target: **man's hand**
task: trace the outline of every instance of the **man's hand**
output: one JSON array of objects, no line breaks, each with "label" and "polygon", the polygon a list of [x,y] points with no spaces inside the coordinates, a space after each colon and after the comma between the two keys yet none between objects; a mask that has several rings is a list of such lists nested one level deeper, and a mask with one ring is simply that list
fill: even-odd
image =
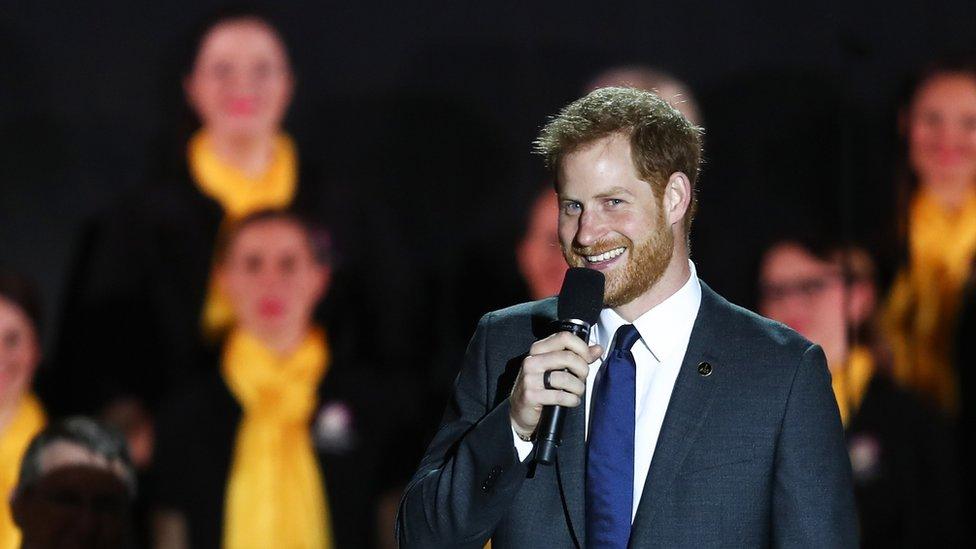
[{"label": "man's hand", "polygon": [[[512,426],[521,437],[526,438],[534,432],[539,421],[543,406],[552,405],[575,407],[580,404],[585,393],[585,384],[590,364],[602,355],[602,349],[599,345],[589,346],[573,333],[559,332],[536,342],[531,346],[528,356],[524,359],[510,396]],[[543,377],[547,371],[552,371],[549,375],[550,390],[544,387]]]}]

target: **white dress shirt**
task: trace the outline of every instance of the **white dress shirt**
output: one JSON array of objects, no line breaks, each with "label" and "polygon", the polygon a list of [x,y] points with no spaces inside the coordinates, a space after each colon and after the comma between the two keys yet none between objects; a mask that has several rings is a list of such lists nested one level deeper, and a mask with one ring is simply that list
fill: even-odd
[{"label": "white dress shirt", "polygon": [[[635,515],[668,405],[688,344],[701,301],[701,289],[694,264],[689,260],[690,279],[676,292],[633,322],[641,337],[631,350],[636,363],[634,486],[632,520]],[[591,331],[588,343],[601,345],[604,356],[591,364],[586,383],[586,429],[588,434],[590,404],[593,385],[601,366],[613,344],[612,340],[618,328],[628,322],[611,309],[602,309],[597,325]],[[513,439],[520,459],[525,461],[533,447],[533,443],[522,441],[513,431]]]}]

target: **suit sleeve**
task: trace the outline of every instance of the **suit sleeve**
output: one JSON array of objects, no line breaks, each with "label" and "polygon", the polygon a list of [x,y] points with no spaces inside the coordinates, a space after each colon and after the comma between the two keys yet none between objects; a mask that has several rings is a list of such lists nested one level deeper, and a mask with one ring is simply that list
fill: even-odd
[{"label": "suit sleeve", "polygon": [[401,502],[397,520],[397,537],[402,547],[483,547],[498,523],[507,513],[527,474],[527,465],[520,462],[513,445],[508,398],[495,406],[489,392],[489,371],[486,357],[491,321],[490,314],[482,318],[468,348],[441,426],[422,459],[418,470],[407,487]]},{"label": "suit sleeve", "polygon": [[842,426],[823,352],[819,346],[812,345],[805,350],[795,372],[782,423],[776,453],[772,516],[773,545],[777,547],[816,547],[853,548],[858,546],[858,526],[849,459],[846,448]]}]

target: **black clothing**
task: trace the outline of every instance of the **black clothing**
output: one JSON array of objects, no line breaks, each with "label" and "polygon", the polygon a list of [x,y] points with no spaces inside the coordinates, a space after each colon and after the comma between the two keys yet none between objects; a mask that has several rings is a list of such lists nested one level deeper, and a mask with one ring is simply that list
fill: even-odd
[{"label": "black clothing", "polygon": [[[396,386],[388,375],[380,376],[347,364],[333,363],[320,384],[318,405],[310,426],[330,508],[334,539],[338,548],[366,548],[377,546],[376,497],[399,486],[414,463],[403,454],[401,434],[411,415],[406,411],[408,392],[391,390]],[[180,511],[186,519],[191,547],[220,547],[223,525],[224,499],[242,410],[219,373],[217,356],[209,354],[206,368],[163,406],[158,419],[158,442],[152,480],[158,508]],[[340,421],[322,422],[323,415],[348,417],[346,426]]]},{"label": "black clothing", "polygon": [[858,412],[853,417],[845,434],[851,459],[856,501],[860,518],[862,547],[951,547],[960,541],[958,474],[953,434],[948,422],[926,407],[913,395],[898,387],[884,375],[874,374]]},{"label": "black clothing", "polygon": [[[153,410],[167,392],[188,373],[201,339],[201,315],[212,268],[215,242],[224,215],[220,204],[200,192],[185,170],[180,176],[124,197],[117,205],[92,220],[84,234],[75,267],[68,285],[60,340],[56,350],[56,369],[39,373],[39,393],[55,414],[94,412],[107,402],[124,395],[135,395]],[[385,229],[387,218],[375,203],[364,204],[352,198],[365,192],[350,185],[327,187],[303,165],[292,209],[318,225],[329,227],[338,257],[329,294],[317,318],[327,329],[334,348],[355,349],[359,359],[401,367],[411,334],[405,329],[403,306],[394,296],[410,294],[406,276],[389,277],[381,266],[398,264],[396,232]]]}]

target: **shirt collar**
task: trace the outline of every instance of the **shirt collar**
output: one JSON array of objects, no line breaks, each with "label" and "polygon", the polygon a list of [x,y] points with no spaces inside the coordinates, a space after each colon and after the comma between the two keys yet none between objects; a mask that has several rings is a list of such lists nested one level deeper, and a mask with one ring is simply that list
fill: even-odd
[{"label": "shirt collar", "polygon": [[[633,323],[641,337],[640,342],[650,351],[652,356],[659,362],[665,361],[689,339],[701,302],[701,286],[697,276],[694,263],[689,260],[690,273],[689,280],[678,290],[662,302],[637,318]],[[606,308],[601,311],[597,327],[595,341],[604,349],[604,359],[611,348],[612,339],[618,328],[628,322],[610,308]]]}]

